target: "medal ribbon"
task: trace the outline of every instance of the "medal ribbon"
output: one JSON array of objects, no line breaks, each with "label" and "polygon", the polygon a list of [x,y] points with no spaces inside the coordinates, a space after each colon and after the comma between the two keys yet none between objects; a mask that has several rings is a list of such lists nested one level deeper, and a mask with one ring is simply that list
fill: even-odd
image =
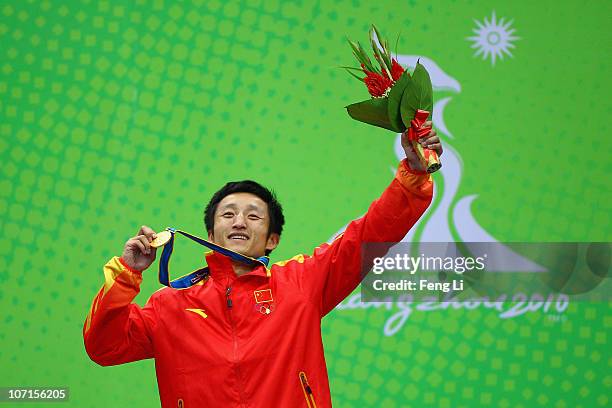
[{"label": "medal ribbon", "polygon": [[169,279],[169,263],[173,250],[175,233],[178,233],[210,249],[229,257],[233,260],[245,263],[249,265],[264,265],[266,268],[270,259],[266,256],[255,258],[249,257],[211,242],[177,229],[173,228],[166,228],[171,234],[171,238],[164,246],[159,265],[159,279],[160,283],[166,286],[177,289],[182,289],[190,287],[197,283],[209,275],[209,271],[208,267],[203,268],[171,281]]}]

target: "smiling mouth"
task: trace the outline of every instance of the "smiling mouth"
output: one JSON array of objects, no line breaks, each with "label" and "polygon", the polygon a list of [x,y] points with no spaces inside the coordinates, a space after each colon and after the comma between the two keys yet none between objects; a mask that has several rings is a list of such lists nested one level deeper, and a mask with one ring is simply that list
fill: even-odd
[{"label": "smiling mouth", "polygon": [[237,233],[233,233],[228,236],[228,239],[236,241],[245,241],[249,240],[249,237],[245,234]]}]

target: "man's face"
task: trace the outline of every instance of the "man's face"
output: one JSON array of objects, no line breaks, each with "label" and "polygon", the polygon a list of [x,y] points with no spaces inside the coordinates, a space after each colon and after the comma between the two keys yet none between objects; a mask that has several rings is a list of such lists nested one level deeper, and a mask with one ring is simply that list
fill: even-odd
[{"label": "man's face", "polygon": [[212,233],[209,233],[209,240],[224,247],[254,258],[265,255],[265,250],[272,250],[278,245],[279,237],[277,233],[268,234],[270,222],[268,211],[268,205],[258,197],[250,193],[234,193],[225,197],[219,202],[214,215],[214,227]]}]

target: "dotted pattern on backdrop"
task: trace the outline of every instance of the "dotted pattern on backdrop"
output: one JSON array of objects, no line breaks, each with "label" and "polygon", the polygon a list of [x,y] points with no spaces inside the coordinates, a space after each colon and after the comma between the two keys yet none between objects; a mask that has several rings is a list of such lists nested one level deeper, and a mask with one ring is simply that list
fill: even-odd
[{"label": "dotted pattern on backdrop", "polygon": [[[340,107],[366,97],[364,89],[336,66],[353,62],[343,36],[364,39],[370,22],[375,22],[393,34],[394,27],[403,27],[400,52],[429,55],[450,68],[463,87],[447,110],[447,124],[457,136],[450,143],[462,154],[465,175],[459,195],[479,193],[474,209],[477,220],[501,240],[610,240],[610,188],[608,184],[610,140],[601,140],[600,157],[585,168],[576,164],[576,141],[567,124],[605,115],[605,106],[592,106],[589,100],[606,100],[607,82],[597,90],[579,79],[562,92],[557,84],[575,73],[609,82],[606,66],[595,64],[597,48],[586,48],[579,38],[606,38],[601,11],[575,13],[570,4],[559,4],[547,24],[523,4],[494,8],[512,18],[521,38],[513,58],[492,66],[472,57],[465,37],[470,35],[474,20],[490,15],[491,5],[485,2],[455,7],[408,2],[400,12],[395,4],[357,1],[335,4],[213,1],[171,2],[26,1],[0,5],[0,160],[0,236],[0,302],[5,330],[0,333],[0,376],[17,385],[70,385],[73,406],[152,405],[158,400],[152,361],[104,369],[94,366],[83,351],[80,329],[90,302],[101,283],[100,267],[143,222],[159,228],[172,224],[194,232],[202,230],[201,213],[206,199],[226,180],[246,178],[258,179],[277,190],[288,214],[287,230],[277,254],[279,260],[322,243],[349,218],[361,214],[389,181],[388,167],[395,164],[390,135],[348,120]],[[413,311],[395,336],[384,337],[381,330],[396,310],[336,311],[323,324],[333,400],[339,406],[608,406],[611,382],[607,336],[612,325],[609,306],[578,304],[561,314],[532,313],[506,320],[490,310]],[[192,269],[199,250],[186,246],[173,261],[175,270]],[[151,272],[137,300],[142,303],[157,286]],[[546,29],[554,26],[581,27],[582,37]],[[550,145],[534,144],[533,135],[517,129],[517,123],[550,141]],[[567,49],[577,50],[571,66],[567,64]],[[99,393],[101,385],[116,392]]]}]

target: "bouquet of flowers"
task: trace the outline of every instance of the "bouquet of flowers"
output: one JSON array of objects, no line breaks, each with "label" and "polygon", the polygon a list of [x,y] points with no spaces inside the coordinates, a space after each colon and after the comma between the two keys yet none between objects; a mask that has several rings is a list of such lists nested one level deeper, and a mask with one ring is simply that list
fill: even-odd
[{"label": "bouquet of flowers", "polygon": [[[418,60],[412,75],[398,63],[390,54],[388,43],[380,34],[376,27],[372,26],[369,33],[371,46],[376,64],[372,61],[360,43],[348,40],[354,55],[362,68],[343,67],[353,76],[365,84],[372,98],[346,106],[348,113],[353,119],[399,133],[408,132],[408,137],[415,151],[426,165],[428,173],[436,171],[442,166],[435,150],[425,149],[417,142],[419,138],[427,134],[430,128],[420,128],[433,111],[433,91],[430,76],[422,64]],[[354,72],[365,74],[364,78]]]}]

